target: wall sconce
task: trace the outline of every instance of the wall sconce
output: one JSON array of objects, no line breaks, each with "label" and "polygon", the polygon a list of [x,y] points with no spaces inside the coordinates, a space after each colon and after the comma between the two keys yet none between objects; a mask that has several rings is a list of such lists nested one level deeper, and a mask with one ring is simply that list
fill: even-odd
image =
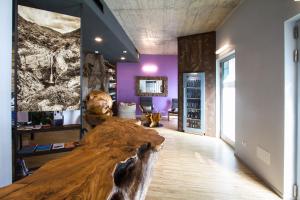
[{"label": "wall sconce", "polygon": [[227,50],[228,50],[230,46],[227,44],[226,44],[220,48],[215,52],[217,56],[218,55],[221,54]]},{"label": "wall sconce", "polygon": [[142,67],[142,71],[146,73],[153,73],[157,72],[158,68],[156,65],[152,64],[147,64]]}]

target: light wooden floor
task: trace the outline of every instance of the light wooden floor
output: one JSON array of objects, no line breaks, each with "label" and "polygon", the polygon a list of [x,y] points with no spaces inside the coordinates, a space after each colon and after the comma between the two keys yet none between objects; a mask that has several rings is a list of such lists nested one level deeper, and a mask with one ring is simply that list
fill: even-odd
[{"label": "light wooden floor", "polygon": [[183,133],[169,129],[174,128],[174,124],[168,122],[164,128],[158,128],[157,131],[166,138],[163,150],[160,152],[160,156],[154,171],[152,182],[148,191],[146,200],[227,200],[278,200],[280,198],[267,188],[244,166],[235,158],[233,150],[220,140],[212,138]]},{"label": "light wooden floor", "polygon": [[[178,132],[176,131],[176,119],[169,122],[164,121],[164,128],[158,128],[157,130],[166,140],[154,170],[153,177],[147,196],[146,200],[279,200],[280,198],[262,184],[250,171],[237,161],[233,154],[233,150],[221,141],[217,139]],[[78,140],[78,131],[70,131],[70,133],[63,133],[59,132],[51,134],[36,134],[35,140],[29,142],[43,144],[72,141]],[[26,163],[31,167],[39,166],[50,160],[63,156],[68,153],[57,154],[27,158]],[[26,144],[29,138],[24,138]]]}]

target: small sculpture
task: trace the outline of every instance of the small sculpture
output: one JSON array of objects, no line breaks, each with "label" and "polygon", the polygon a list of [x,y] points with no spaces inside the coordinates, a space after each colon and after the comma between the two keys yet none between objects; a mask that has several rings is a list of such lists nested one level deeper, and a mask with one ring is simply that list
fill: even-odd
[{"label": "small sculpture", "polygon": [[99,124],[103,121],[112,116],[113,115],[112,108],[113,103],[112,99],[110,95],[102,91],[92,91],[88,96],[87,94],[86,102],[86,106],[87,110],[85,116],[86,121],[91,125],[93,126]]},{"label": "small sculpture", "polygon": [[161,119],[161,114],[159,113],[146,113],[148,114],[144,114],[142,118],[142,119],[144,126],[152,128],[157,127],[158,127],[162,124],[159,123]]}]

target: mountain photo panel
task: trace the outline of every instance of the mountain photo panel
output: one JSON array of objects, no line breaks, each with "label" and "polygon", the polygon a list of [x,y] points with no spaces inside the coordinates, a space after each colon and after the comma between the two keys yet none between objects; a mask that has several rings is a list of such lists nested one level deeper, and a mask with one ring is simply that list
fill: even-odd
[{"label": "mountain photo panel", "polygon": [[80,18],[43,10],[18,5],[18,27],[17,82],[17,99],[18,111],[25,111],[29,112],[44,111],[78,110],[80,106]]}]

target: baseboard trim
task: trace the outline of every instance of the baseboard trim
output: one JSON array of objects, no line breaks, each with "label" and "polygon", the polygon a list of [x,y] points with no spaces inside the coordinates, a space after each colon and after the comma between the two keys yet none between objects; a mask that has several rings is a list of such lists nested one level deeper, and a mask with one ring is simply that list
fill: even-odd
[{"label": "baseboard trim", "polygon": [[231,141],[228,137],[224,136],[221,135],[220,139],[230,146],[232,149],[235,149],[235,142]]},{"label": "baseboard trim", "polygon": [[264,183],[266,187],[267,187],[271,190],[277,195],[281,198],[283,198],[283,196],[282,192],[281,192],[275,187],[267,180],[259,174],[254,170],[235,153],[234,152],[235,157],[244,165],[249,169],[250,169],[253,174]]}]

